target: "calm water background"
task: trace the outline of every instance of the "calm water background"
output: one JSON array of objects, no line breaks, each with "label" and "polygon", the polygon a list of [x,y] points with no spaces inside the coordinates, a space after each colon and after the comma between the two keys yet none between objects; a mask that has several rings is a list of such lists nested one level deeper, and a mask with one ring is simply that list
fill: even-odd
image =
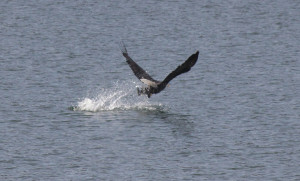
[{"label": "calm water background", "polygon": [[[0,180],[300,180],[300,2],[291,0],[273,1],[122,1],[35,1],[31,0],[21,1],[0,1],[0,4],[0,145]],[[199,49],[200,53],[198,62],[189,73],[180,76],[173,80],[170,87],[150,99],[136,96],[136,86],[143,86],[132,73],[121,54],[118,45],[121,39],[125,42],[130,55],[156,79],[161,80],[189,56]]]}]

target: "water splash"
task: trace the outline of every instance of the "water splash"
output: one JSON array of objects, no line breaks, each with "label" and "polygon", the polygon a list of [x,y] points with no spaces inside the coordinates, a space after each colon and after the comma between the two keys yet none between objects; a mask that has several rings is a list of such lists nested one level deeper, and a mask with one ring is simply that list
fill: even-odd
[{"label": "water splash", "polygon": [[76,104],[78,105],[73,107],[73,110],[85,111],[96,112],[100,111],[121,110],[143,110],[158,111],[162,111],[166,108],[160,103],[155,103],[151,102],[146,96],[137,96],[136,89],[137,86],[135,82],[124,82],[122,83],[116,82],[112,88],[108,89],[102,89],[97,95],[92,98],[85,97]]}]

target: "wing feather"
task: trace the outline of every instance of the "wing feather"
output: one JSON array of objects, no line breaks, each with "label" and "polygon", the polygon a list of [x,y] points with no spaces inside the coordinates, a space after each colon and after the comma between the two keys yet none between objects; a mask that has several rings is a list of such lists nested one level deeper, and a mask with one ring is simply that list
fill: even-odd
[{"label": "wing feather", "polygon": [[146,82],[148,81],[144,81],[142,80],[146,79],[153,83],[159,83],[159,81],[155,80],[142,68],[134,61],[132,59],[128,54],[127,50],[123,42],[120,43],[120,48],[124,57],[126,58],[126,61],[129,65],[136,77],[142,81],[144,83],[148,85]]},{"label": "wing feather", "polygon": [[189,57],[184,63],[180,65],[165,78],[161,83],[161,84],[163,87],[163,88],[173,79],[177,76],[183,73],[184,73],[188,72],[191,68],[192,67],[194,66],[198,59],[199,51],[197,51],[197,52]]}]

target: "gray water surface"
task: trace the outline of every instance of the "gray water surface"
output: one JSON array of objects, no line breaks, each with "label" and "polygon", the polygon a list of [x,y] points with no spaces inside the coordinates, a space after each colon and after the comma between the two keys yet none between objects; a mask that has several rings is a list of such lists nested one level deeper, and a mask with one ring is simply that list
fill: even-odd
[{"label": "gray water surface", "polygon": [[[0,180],[187,180],[300,180],[300,2],[291,0],[285,1],[119,1],[15,1],[0,1],[0,4],[0,152]],[[136,87],[143,86],[131,71],[118,47],[120,40],[125,42],[130,56],[156,79],[161,80],[192,54],[200,50],[199,60],[190,72],[179,76],[170,83],[170,87],[150,99],[136,94]]]}]

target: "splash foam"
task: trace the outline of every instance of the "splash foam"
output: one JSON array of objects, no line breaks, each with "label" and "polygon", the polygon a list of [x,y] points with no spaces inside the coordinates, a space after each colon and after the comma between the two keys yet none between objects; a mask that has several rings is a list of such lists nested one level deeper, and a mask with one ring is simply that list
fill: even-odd
[{"label": "splash foam", "polygon": [[84,98],[76,104],[78,105],[74,107],[74,110],[85,111],[89,111],[93,112],[113,110],[152,110],[162,110],[165,108],[159,103],[155,103],[149,102],[149,99],[145,96],[136,96],[136,83],[132,82],[131,83],[125,82],[121,83],[117,82],[112,88],[102,90],[98,95],[93,98],[87,98],[89,97]]}]

